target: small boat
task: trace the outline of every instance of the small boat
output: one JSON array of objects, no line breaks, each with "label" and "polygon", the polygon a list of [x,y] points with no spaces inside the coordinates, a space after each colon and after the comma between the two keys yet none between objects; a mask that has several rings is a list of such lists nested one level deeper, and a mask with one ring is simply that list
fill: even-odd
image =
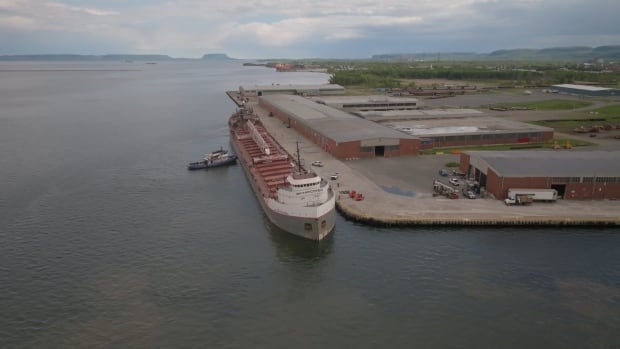
[{"label": "small boat", "polygon": [[236,163],[237,157],[236,155],[230,153],[222,148],[205,155],[201,161],[192,162],[187,165],[188,170],[193,170],[206,169],[216,167],[231,165]]}]

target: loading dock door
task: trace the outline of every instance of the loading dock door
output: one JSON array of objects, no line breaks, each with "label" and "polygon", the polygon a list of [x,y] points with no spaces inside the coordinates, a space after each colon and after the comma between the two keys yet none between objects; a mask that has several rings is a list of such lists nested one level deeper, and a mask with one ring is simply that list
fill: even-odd
[{"label": "loading dock door", "polygon": [[481,172],[480,174],[479,183],[481,187],[486,187],[486,184],[487,178],[486,174],[485,174]]},{"label": "loading dock door", "polygon": [[556,185],[551,185],[551,189],[553,189],[557,190],[558,194],[558,197],[564,198],[565,193],[566,189],[566,184],[554,184]]},{"label": "loading dock door", "polygon": [[385,153],[385,147],[383,146],[376,146],[375,149],[375,154],[376,158],[378,156],[383,157]]}]

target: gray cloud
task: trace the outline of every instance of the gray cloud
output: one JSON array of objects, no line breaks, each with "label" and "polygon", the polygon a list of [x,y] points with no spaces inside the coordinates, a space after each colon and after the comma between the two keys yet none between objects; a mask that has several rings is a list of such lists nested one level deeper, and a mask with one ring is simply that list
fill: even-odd
[{"label": "gray cloud", "polygon": [[0,54],[62,52],[96,54],[113,52],[169,54],[175,56],[198,57],[207,52],[224,52],[237,57],[367,57],[373,54],[391,52],[473,51],[482,52],[506,48],[620,44],[620,28],[615,17],[620,11],[620,2],[604,0],[587,1],[583,0],[521,0],[517,1],[477,0],[447,1],[355,0],[231,0],[214,3],[195,0],[141,1],[96,1],[84,2],[61,0],[43,2],[32,0],[0,0]]}]

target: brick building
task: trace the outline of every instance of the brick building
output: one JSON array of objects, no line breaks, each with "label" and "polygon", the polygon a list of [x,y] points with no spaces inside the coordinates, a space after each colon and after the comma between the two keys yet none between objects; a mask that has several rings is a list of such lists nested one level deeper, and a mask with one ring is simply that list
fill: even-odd
[{"label": "brick building", "polygon": [[273,116],[278,118],[295,130],[318,145],[325,151],[340,159],[363,158],[381,156],[390,157],[408,155],[418,155],[420,148],[420,139],[378,124],[299,96],[293,95],[277,94],[279,95],[264,95],[259,98],[259,105]]},{"label": "brick building", "polygon": [[460,170],[476,181],[497,199],[505,199],[509,188],[556,189],[559,196],[565,199],[620,199],[620,155],[619,151],[586,151],[547,150],[543,151],[470,151],[460,154]]}]

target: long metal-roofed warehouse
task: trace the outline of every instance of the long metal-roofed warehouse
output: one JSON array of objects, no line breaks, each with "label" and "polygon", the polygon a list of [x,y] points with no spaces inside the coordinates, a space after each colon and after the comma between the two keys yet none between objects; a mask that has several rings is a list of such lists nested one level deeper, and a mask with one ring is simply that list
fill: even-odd
[{"label": "long metal-roofed warehouse", "polygon": [[496,198],[501,199],[505,198],[509,189],[514,188],[545,189],[556,189],[559,196],[565,199],[620,199],[620,153],[616,151],[576,151],[547,150],[543,151],[465,151],[460,156],[460,170],[476,181]]},{"label": "long metal-roofed warehouse", "polygon": [[345,93],[344,87],[336,84],[310,85],[295,85],[275,84],[273,85],[264,85],[242,86],[239,87],[239,94],[244,97],[255,96],[259,96],[274,94],[283,94],[306,95],[310,96],[329,95],[340,95]]},{"label": "long metal-roofed warehouse", "polygon": [[345,112],[307,99],[299,96],[279,94],[259,97],[259,105],[272,115],[278,118],[318,145],[325,151],[336,157],[344,159],[373,157],[380,156],[390,157],[408,155],[419,155],[420,143],[418,138],[414,137],[367,120],[362,119]]},{"label": "long metal-roofed warehouse", "polygon": [[417,98],[407,97],[395,97],[383,95],[372,95],[370,96],[329,96],[315,97],[311,98],[319,103],[350,112],[376,110],[382,111],[389,110],[405,110],[420,109],[420,102]]},{"label": "long metal-roofed warehouse", "polygon": [[453,147],[479,145],[529,143],[552,141],[555,131],[551,128],[494,117],[473,109],[428,109],[426,110],[400,110],[355,112],[359,116],[382,124],[421,139],[423,149],[428,149],[442,147]]}]

